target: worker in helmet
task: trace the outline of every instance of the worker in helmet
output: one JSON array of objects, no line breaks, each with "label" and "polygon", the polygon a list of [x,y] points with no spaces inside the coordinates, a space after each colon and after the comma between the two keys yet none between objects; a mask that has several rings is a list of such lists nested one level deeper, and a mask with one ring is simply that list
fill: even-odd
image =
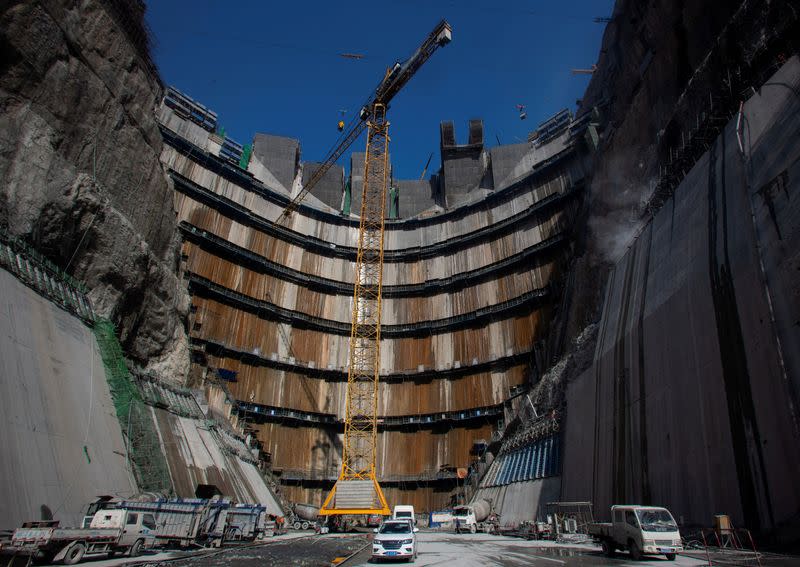
[{"label": "worker in helmet", "polygon": [[340,120],[338,123],[337,128],[338,126],[338,131],[343,131],[345,123],[343,122],[345,121]]}]

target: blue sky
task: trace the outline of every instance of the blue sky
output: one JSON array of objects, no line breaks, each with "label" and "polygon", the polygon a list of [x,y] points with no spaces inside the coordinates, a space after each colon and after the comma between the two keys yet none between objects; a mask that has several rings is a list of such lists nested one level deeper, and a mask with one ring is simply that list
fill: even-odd
[{"label": "blue sky", "polygon": [[[492,2],[469,0],[339,1],[282,1],[150,0],[146,17],[155,37],[155,58],[164,80],[217,112],[228,136],[247,144],[257,131],[300,139],[303,160],[320,161],[340,136],[336,128],[341,109],[348,109],[347,121],[380,81],[387,66],[409,57],[442,17],[453,25],[453,43],[437,51],[393,102],[389,113],[392,163],[397,178],[418,178],[431,151],[434,155],[428,174],[439,169],[439,122],[454,120],[458,143],[466,142],[468,119],[483,118],[487,146],[522,142],[538,123],[566,106],[573,110],[588,82],[588,76],[571,74],[571,67],[587,68],[596,61],[605,24],[594,23],[593,18],[611,16],[614,0],[574,0],[568,3],[543,0]],[[526,104],[527,120],[520,121],[516,104]],[[340,57],[343,52],[364,54],[362,61]],[[350,150],[364,151],[364,136]],[[349,170],[349,154],[340,163]]]}]

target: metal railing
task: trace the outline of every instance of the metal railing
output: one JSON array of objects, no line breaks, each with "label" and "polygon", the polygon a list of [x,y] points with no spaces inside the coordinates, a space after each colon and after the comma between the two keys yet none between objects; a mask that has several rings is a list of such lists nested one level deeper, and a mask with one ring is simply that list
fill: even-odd
[{"label": "metal railing", "polygon": [[[492,420],[504,414],[504,402],[495,405],[445,412],[426,414],[395,416],[378,416],[378,429],[403,428],[410,426],[423,427],[427,426],[434,427],[449,423],[467,422],[477,420]],[[339,429],[343,428],[344,421],[334,414],[325,414],[264,405],[253,402],[237,401],[235,411],[246,414],[248,420],[278,421],[286,421],[331,426]]]},{"label": "metal railing", "polygon": [[52,301],[64,309],[77,316],[90,325],[94,322],[95,316],[90,302],[86,295],[86,290],[85,286],[64,272],[31,247],[21,240],[11,236],[4,231],[0,230],[0,266],[16,276],[21,281],[40,295]]},{"label": "metal railing", "polygon": [[172,413],[185,417],[200,419],[204,416],[191,391],[165,383],[151,374],[141,373],[135,377],[144,402],[150,405],[168,410]]},{"label": "metal railing", "polygon": [[[427,470],[416,473],[397,475],[387,475],[379,476],[378,480],[382,484],[399,484],[420,483],[453,482],[458,479],[456,471],[439,471]],[[338,477],[338,468],[325,471],[316,471],[312,469],[281,469],[279,476],[280,481],[291,481],[300,482],[304,481],[323,482],[334,482]]]}]

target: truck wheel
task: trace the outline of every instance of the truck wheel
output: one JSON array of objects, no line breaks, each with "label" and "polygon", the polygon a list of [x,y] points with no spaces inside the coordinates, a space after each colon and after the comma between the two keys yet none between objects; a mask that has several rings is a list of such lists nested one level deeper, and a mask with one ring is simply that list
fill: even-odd
[{"label": "truck wheel", "polygon": [[667,560],[670,561],[674,561],[676,558],[676,554],[674,553],[669,553],[665,554]]},{"label": "truck wheel", "polygon": [[302,530],[306,530],[310,527],[309,526],[308,522],[304,521],[303,523],[302,521],[301,528]]},{"label": "truck wheel", "polygon": [[475,524],[471,524],[473,525],[470,525],[470,533],[475,534],[477,531],[477,527]]},{"label": "truck wheel", "polygon": [[130,557],[138,557],[141,553],[141,549],[143,545],[143,541],[140,539],[134,543],[130,550]]},{"label": "truck wheel", "polygon": [[63,563],[67,565],[73,565],[78,563],[82,560],[86,550],[86,547],[83,543],[79,542],[71,546],[65,555]]},{"label": "truck wheel", "polygon": [[607,540],[603,540],[601,543],[601,548],[603,553],[608,557],[613,557],[615,554],[615,549],[612,543]]},{"label": "truck wheel", "polygon": [[642,552],[638,545],[635,541],[631,540],[629,544],[630,555],[634,561],[639,561],[642,557]]},{"label": "truck wheel", "polygon": [[292,525],[293,528],[297,530],[299,530],[301,527],[301,522],[297,521],[295,521]]}]

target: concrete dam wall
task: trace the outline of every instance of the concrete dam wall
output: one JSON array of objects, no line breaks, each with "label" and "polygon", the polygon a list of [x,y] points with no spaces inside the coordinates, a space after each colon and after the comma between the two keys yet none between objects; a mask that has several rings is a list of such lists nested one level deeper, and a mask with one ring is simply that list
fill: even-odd
[{"label": "concrete dam wall", "polygon": [[800,492],[795,478],[800,467],[797,405],[800,381],[798,319],[798,191],[800,187],[800,62],[795,56],[744,104],[742,115],[731,120],[661,209],[615,265],[608,285],[593,367],[568,386],[562,499],[593,501],[600,517],[607,517],[610,504],[625,502],[665,505],[686,525],[710,525],[714,514],[729,513],[735,525],[785,536],[797,535]]},{"label": "concrete dam wall", "polygon": [[[450,176],[439,188],[457,204],[430,214],[415,215],[438,204],[425,187],[399,182],[401,189],[420,190],[418,203],[387,222],[385,231],[380,374],[376,467],[390,503],[412,503],[422,512],[449,505],[458,468],[467,468],[475,459],[474,445],[498,436],[514,397],[531,380],[534,345],[545,339],[573,217],[583,187],[585,150],[581,134],[575,135],[566,124],[546,143],[518,148],[493,164],[483,146],[481,121],[471,124],[470,144],[462,147],[449,140],[444,161]],[[339,474],[359,218],[332,210],[334,190],[326,186],[328,204],[303,203],[285,226],[274,223],[288,201],[284,187],[298,166],[293,140],[257,135],[254,142],[258,160],[233,168],[218,152],[214,134],[184,118],[180,105],[167,98],[158,112],[165,143],[161,158],[176,187],[175,207],[182,236],[182,267],[192,298],[190,322],[194,376],[205,383],[224,382],[235,407],[218,408],[238,425],[254,430],[289,501],[318,503]],[[466,151],[482,154],[484,183],[466,198],[458,164]],[[355,211],[360,179],[353,169],[351,181]],[[396,458],[397,446],[411,449],[401,460]],[[293,151],[267,151],[285,147]]]}]

